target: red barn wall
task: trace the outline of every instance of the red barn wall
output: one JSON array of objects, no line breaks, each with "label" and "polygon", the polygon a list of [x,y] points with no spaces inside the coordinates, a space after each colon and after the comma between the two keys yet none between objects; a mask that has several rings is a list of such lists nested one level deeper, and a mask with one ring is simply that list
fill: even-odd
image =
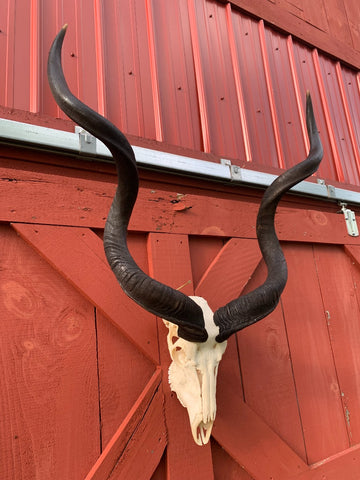
[{"label": "red barn wall", "polygon": [[[232,337],[219,369],[218,412],[210,444],[200,448],[193,444],[186,413],[168,387],[167,370],[169,363],[164,324],[132,303],[122,292],[107,265],[102,246],[103,227],[116,187],[115,168],[103,162],[1,143],[0,148],[0,383],[0,478],[6,480],[86,479],[163,480],[203,479],[210,480],[316,480],[358,480],[360,468],[360,295],[360,237],[349,237],[337,203],[287,195],[280,204],[275,225],[289,265],[289,281],[278,308],[269,317]],[[46,80],[46,56],[53,38],[65,21],[69,24],[63,55],[65,74],[74,93],[121,128],[135,144],[216,162],[224,157],[245,168],[277,173],[305,158],[308,146],[304,112],[305,92],[311,91],[325,155],[318,176],[333,185],[360,190],[360,98],[358,12],[354,0],[309,1],[119,0],[8,0],[0,3],[0,52],[4,63],[0,73],[0,117],[72,131],[75,126],[61,113],[52,98]],[[206,297],[213,309],[258,286],[267,273],[258,250],[255,233],[256,215],[262,192],[257,189],[143,170],[138,201],[129,228],[129,246],[140,268],[171,286]]]},{"label": "red barn wall", "polygon": [[[320,7],[309,6],[311,2],[272,2],[264,1],[224,3],[212,0],[167,1],[163,0],[109,1],[75,1],[50,2],[10,0],[1,4],[0,13],[4,23],[0,37],[0,53],[5,62],[0,74],[0,101],[3,116],[54,126],[54,118],[64,118],[52,99],[46,78],[46,58],[53,36],[65,22],[69,24],[63,55],[64,68],[71,88],[81,99],[107,117],[138,143],[158,142],[161,149],[177,149],[194,156],[204,153],[217,162],[221,156],[231,160],[235,163],[259,170],[289,167],[305,155],[307,144],[304,122],[304,102],[306,90],[311,90],[325,153],[319,175],[328,181],[358,186],[360,181],[359,132],[360,105],[356,21],[359,14],[350,0],[339,2],[320,2]],[[335,59],[333,45],[338,44],[341,30],[334,27],[335,19],[349,32],[343,39],[342,52],[355,52],[352,61],[339,54]],[[328,40],[320,45],[315,32],[321,32]]]},{"label": "red barn wall", "polygon": [[356,68],[360,68],[360,33],[359,29],[360,15],[357,0],[320,0],[316,3],[309,0],[235,0],[231,3],[263,19],[286,32],[291,34],[320,49],[326,52]]}]

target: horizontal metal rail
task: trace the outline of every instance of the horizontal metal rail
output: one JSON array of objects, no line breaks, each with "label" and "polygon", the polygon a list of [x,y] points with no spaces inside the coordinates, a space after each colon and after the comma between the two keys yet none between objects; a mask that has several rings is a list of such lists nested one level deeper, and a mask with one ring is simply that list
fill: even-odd
[{"label": "horizontal metal rail", "polygon": [[[0,144],[22,145],[38,149],[60,152],[64,154],[76,155],[87,160],[91,159],[111,161],[111,154],[107,147],[101,142],[78,126],[75,133],[4,119],[0,119]],[[164,170],[174,173],[213,180],[257,187],[268,187],[276,177],[275,175],[239,167],[231,164],[230,160],[224,159],[217,163],[141,147],[133,146],[137,162],[142,167],[155,170]],[[318,179],[316,183],[308,181],[303,181],[291,189],[292,193],[338,202],[360,205],[360,193],[352,190],[335,187],[328,184],[323,180]]]}]

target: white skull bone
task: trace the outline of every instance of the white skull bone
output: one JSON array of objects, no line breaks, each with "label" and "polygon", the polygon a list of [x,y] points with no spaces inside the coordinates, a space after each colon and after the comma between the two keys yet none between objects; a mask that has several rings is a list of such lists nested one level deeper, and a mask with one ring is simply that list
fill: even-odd
[{"label": "white skull bone", "polygon": [[219,343],[215,340],[220,328],[215,325],[213,318],[213,313],[205,299],[193,296],[191,298],[202,308],[208,337],[207,341],[203,343],[190,342],[178,337],[178,326],[168,321],[163,320],[169,330],[167,340],[169,350],[172,362],[169,368],[169,381],[171,390],[176,392],[179,402],[187,409],[194,441],[199,445],[206,444],[209,440],[216,413],[216,385],[218,366],[227,345],[226,341]]}]

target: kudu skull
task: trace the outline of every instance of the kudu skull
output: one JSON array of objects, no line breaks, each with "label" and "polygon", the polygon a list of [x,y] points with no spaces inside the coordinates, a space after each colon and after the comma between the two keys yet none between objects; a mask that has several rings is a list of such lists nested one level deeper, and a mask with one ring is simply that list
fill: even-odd
[{"label": "kudu skull", "polygon": [[307,94],[306,111],[307,129],[310,142],[310,152],[305,160],[281,174],[265,191],[257,217],[257,238],[268,272],[265,282],[253,291],[237,298],[213,312],[202,297],[190,297],[149,277],[137,265],[130,254],[127,245],[127,230],[130,218],[138,193],[138,176],[136,162],[133,150],[126,138],[113,124],[77,99],[69,90],[61,67],[61,50],[66,30],[65,25],[56,37],[50,50],[48,62],[48,79],[54,97],[59,106],[71,119],[100,140],[109,148],[117,167],[118,184],[115,196],[106,222],[104,236],[104,247],[108,261],[120,285],[127,295],[146,310],[163,319],[169,329],[168,342],[172,363],[169,370],[169,381],[179,400],[187,409],[195,442],[200,445],[208,442],[216,411],[215,391],[218,365],[226,347],[226,340],[234,333],[262,319],[274,310],[287,281],[287,265],[274,228],[275,211],[282,195],[295,185],[315,172],[322,158],[323,151],[315,121],[310,95]]}]

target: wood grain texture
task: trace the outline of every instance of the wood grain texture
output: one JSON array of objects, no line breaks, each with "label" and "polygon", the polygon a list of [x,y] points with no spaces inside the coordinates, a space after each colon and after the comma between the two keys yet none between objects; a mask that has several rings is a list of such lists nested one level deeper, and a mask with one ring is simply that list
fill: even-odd
[{"label": "wood grain texture", "polygon": [[[111,175],[98,175],[98,179],[87,178],[91,175],[74,170],[74,177],[66,176],[65,172],[58,168],[45,173],[11,168],[0,165],[0,221],[87,227],[103,229],[115,190],[115,178]],[[185,187],[153,185],[144,184],[140,189],[138,198],[129,226],[130,231],[145,232],[157,232],[222,237],[233,237],[256,238],[255,227],[259,202],[259,198],[243,197],[241,188],[226,194],[209,190],[200,190],[195,195],[194,190]],[[277,232],[281,240],[306,242],[349,243],[356,244],[357,240],[348,236],[341,215],[336,215],[337,208],[323,205],[317,211],[314,207],[300,208],[288,198],[280,204],[276,218]],[[180,197],[185,206],[180,211],[177,203]]]},{"label": "wood grain texture", "polygon": [[[178,401],[175,393],[171,391],[168,382],[164,380],[163,385],[165,400],[165,416],[168,435],[167,458],[167,480],[181,480],[185,478],[195,478],[203,480],[213,480],[213,470],[210,444],[200,447],[196,445],[192,438],[187,411]],[[193,288],[188,237],[183,235],[149,234],[149,263],[150,273],[162,282],[176,288],[183,286],[182,292],[189,295],[193,294]],[[167,330],[160,318],[158,322],[159,334],[159,342],[160,358],[164,379],[167,378],[170,361],[166,338]]]},{"label": "wood grain texture", "polygon": [[262,257],[256,240],[237,239],[233,238],[226,243],[205,272],[196,288],[196,294],[205,297],[213,311],[226,304],[240,295],[250,278]]},{"label": "wood grain texture", "polygon": [[97,311],[97,341],[98,363],[101,417],[101,429],[102,449],[106,446],[117,429],[126,416],[148,382],[154,372],[154,364],[138,351],[132,342],[129,342],[126,338],[104,315]]},{"label": "wood grain texture", "polygon": [[266,479],[287,480],[293,475],[306,471],[308,467],[280,437],[252,410],[234,394],[234,383],[229,383],[221,387],[223,391],[222,396],[227,399],[226,408],[219,403],[218,413],[214,428],[213,436],[226,452],[255,479]]},{"label": "wood grain texture", "polygon": [[[303,470],[306,464],[295,454],[291,450],[243,401],[242,381],[239,365],[236,337],[231,337],[228,342],[228,346],[219,367],[217,394],[217,416],[214,426],[213,434],[215,439],[228,453],[237,462],[251,475],[255,478],[268,478],[264,476],[270,473],[274,476]],[[235,296],[234,289],[239,293],[252,275],[261,258],[256,241],[232,239],[223,247],[202,278],[196,290],[196,294],[200,294],[209,300],[215,308],[231,300]],[[255,445],[262,442],[269,443],[262,451],[261,466],[257,461],[253,449]],[[280,456],[284,456],[280,466],[273,458],[269,449],[274,448]],[[220,295],[218,284],[220,279],[224,279],[228,288],[224,288]],[[287,468],[283,469],[283,462],[287,463]],[[231,285],[233,280],[236,285]]]},{"label": "wood grain texture", "polygon": [[336,369],[330,342],[323,302],[319,285],[312,246],[292,244],[284,248],[286,259],[288,264],[289,276],[287,285],[282,296],[282,300],[295,382],[307,455],[308,463],[317,462],[349,447],[349,441]]},{"label": "wood grain texture", "polygon": [[[217,417],[214,425],[213,436],[221,447],[251,476],[255,479],[260,478],[287,478],[291,474],[305,470],[306,466],[302,459],[294,453],[292,449],[271,429],[267,423],[244,402],[244,396],[242,384],[243,377],[239,362],[239,354],[242,361],[242,354],[238,349],[236,335],[228,339],[228,347],[220,364],[219,368],[217,392]],[[256,451],[259,447],[261,451],[261,462],[259,462]],[[261,390],[261,377],[258,381]],[[238,256],[242,255],[239,250]],[[257,357],[256,362],[260,363]]]},{"label": "wood grain texture", "polygon": [[[297,397],[292,368],[291,358],[281,304],[270,315],[252,326],[241,331],[237,335],[245,401],[299,456],[302,460],[306,461],[306,455],[301,422],[299,413]],[[267,271],[263,261],[244,291],[244,295],[250,291],[265,280]]]},{"label": "wood grain texture", "polygon": [[233,460],[218,443],[213,439],[211,445],[212,451],[214,470],[214,480],[254,480],[246,471],[246,470]]},{"label": "wood grain texture", "polygon": [[165,450],[162,458],[154,473],[151,477],[151,480],[162,480],[166,479],[166,450]]},{"label": "wood grain texture", "polygon": [[341,479],[352,480],[358,480],[360,468],[360,450],[359,445],[348,449],[326,459],[310,467],[309,470],[298,475],[289,477],[289,480],[337,480]]},{"label": "wood grain texture", "polygon": [[[355,9],[357,5],[356,0],[343,0],[341,7],[342,18],[345,23],[341,28],[346,28],[346,24],[351,31],[352,39],[351,45],[348,44],[349,37],[340,38],[336,30],[339,26],[340,16],[337,24],[336,21],[337,10],[334,6],[334,1],[323,0],[317,4],[317,10],[311,0],[292,1],[276,0],[233,0],[233,4],[238,6],[242,9],[293,35],[322,50],[342,60],[356,68],[360,67],[360,51],[359,47],[356,24],[359,20],[359,12]],[[343,10],[344,6],[347,12],[347,18],[343,18]],[[348,15],[353,11],[353,17]],[[332,23],[327,23],[330,17]],[[326,12],[325,16],[321,12]]]},{"label": "wood grain texture", "polygon": [[159,387],[162,375],[161,370],[157,369],[145,387],[122,423],[87,476],[85,480],[104,480],[108,479],[139,480],[148,480],[156,468],[162,456],[166,443],[166,434],[163,413],[163,397]]},{"label": "wood grain texture", "polygon": [[1,343],[0,358],[0,405],[1,417],[0,440],[0,478],[5,479],[43,480],[65,478],[82,479],[100,453],[97,364],[96,366],[96,338],[94,312],[93,306],[84,299],[19,237],[10,227],[0,226],[1,249],[0,254],[1,275],[0,280]]},{"label": "wood grain texture", "polygon": [[[145,311],[126,296],[119,285],[106,260],[101,240],[91,231],[87,229],[36,225],[15,224],[14,227],[19,234],[77,289],[98,308],[146,355],[156,363],[158,357],[156,324],[154,316]],[[131,321],[134,317],[137,321]]]},{"label": "wood grain texture", "polygon": [[189,244],[194,285],[196,287],[206,270],[224,245],[224,239],[220,237],[192,236],[189,236]]},{"label": "wood grain texture", "polygon": [[353,268],[350,260],[341,247],[335,247],[322,245],[314,247],[315,258],[320,284],[329,335],[337,373],[350,444],[354,445],[360,442],[360,323],[359,298],[357,286],[360,278],[358,265]]}]

